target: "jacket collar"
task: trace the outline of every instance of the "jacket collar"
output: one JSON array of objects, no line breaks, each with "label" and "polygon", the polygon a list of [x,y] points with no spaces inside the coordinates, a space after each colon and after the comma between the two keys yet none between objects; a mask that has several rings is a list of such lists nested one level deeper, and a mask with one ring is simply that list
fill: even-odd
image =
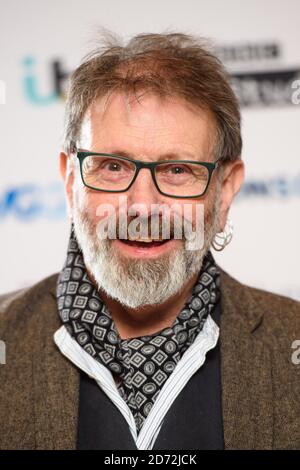
[{"label": "jacket collar", "polygon": [[262,322],[264,314],[261,308],[258,308],[257,303],[244,285],[232,277],[218,266],[220,273],[220,281],[222,296],[222,305],[223,317],[225,317],[227,321],[232,321],[231,328],[237,328],[246,333],[252,333],[259,327]]}]

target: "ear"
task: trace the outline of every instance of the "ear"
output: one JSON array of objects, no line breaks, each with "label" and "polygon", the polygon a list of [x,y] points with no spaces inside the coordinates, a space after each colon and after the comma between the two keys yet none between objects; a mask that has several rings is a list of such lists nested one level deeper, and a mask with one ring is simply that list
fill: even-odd
[{"label": "ear", "polygon": [[60,152],[60,157],[59,155],[60,163],[59,161],[60,169],[60,173],[64,183],[66,193],[67,203],[67,212],[69,219],[72,219],[73,199],[73,193],[74,171],[74,166],[71,160],[72,157],[68,155],[64,152]]},{"label": "ear", "polygon": [[229,210],[235,196],[239,191],[243,183],[245,175],[245,167],[243,161],[239,159],[231,162],[227,162],[223,168],[223,172],[221,186],[221,193],[220,216],[220,231],[224,230]]}]

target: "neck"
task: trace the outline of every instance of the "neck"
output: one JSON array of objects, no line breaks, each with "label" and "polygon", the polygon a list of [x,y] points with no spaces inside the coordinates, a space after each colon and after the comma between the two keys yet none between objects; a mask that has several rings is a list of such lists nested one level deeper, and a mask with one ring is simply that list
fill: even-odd
[{"label": "neck", "polygon": [[153,305],[148,305],[134,309],[123,305],[118,301],[107,296],[105,292],[101,290],[100,295],[107,307],[112,317],[119,335],[123,339],[133,338],[141,336],[151,335],[167,327],[171,327],[179,313],[182,309],[192,293],[193,288],[199,274],[197,273],[186,282],[181,291],[168,299],[164,303]]}]

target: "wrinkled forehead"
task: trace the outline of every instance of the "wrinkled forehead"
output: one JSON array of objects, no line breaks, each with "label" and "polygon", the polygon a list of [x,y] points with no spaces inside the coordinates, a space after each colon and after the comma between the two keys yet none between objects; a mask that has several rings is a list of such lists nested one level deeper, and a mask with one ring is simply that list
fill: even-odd
[{"label": "wrinkled forehead", "polygon": [[177,141],[185,146],[197,147],[202,146],[206,153],[212,150],[216,139],[216,121],[212,112],[206,108],[194,105],[180,97],[172,96],[161,96],[145,90],[138,93],[115,92],[99,98],[93,102],[87,111],[82,123],[80,144],[83,148],[97,150],[97,146],[109,141],[113,144],[120,144],[122,139],[124,146],[127,141],[132,139],[152,141],[153,146],[157,140],[160,145],[173,144]]}]

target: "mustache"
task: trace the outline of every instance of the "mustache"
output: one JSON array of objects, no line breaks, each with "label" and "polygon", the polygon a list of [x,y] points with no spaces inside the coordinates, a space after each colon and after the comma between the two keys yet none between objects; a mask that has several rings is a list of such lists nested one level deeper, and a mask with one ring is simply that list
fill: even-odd
[{"label": "mustache", "polygon": [[146,238],[169,239],[173,238],[180,239],[188,239],[195,230],[194,224],[190,221],[182,217],[173,217],[167,220],[161,217],[143,217],[139,216],[137,217],[129,217],[125,220],[117,220],[114,227],[116,238],[122,239],[130,238],[138,233],[142,237]]}]

